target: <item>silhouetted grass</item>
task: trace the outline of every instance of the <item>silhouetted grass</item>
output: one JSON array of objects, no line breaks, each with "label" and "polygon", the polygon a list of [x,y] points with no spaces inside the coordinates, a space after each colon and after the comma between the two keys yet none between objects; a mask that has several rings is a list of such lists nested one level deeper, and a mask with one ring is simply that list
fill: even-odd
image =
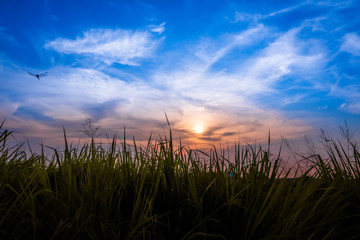
[{"label": "silhouetted grass", "polygon": [[[341,142],[330,139],[325,145],[328,156],[324,158],[317,154],[305,157],[310,164],[307,170],[295,178],[289,178],[289,171],[285,172],[280,157],[280,153],[274,154],[258,146],[235,147],[235,159],[225,159],[223,152],[218,152],[214,147],[208,154],[181,146],[175,149],[172,141],[171,130],[169,139],[149,140],[147,146],[138,146],[134,139],[131,149],[125,139],[118,145],[116,136],[106,145],[95,144],[94,140],[78,149],[67,142],[64,129],[65,148],[63,152],[53,149],[53,155],[49,158],[43,153],[26,155],[21,146],[8,146],[7,141],[12,133],[4,128],[0,124],[0,239],[351,239],[358,236],[360,217],[360,156],[357,144],[349,142],[346,148]],[[296,172],[300,169],[290,169]]]}]

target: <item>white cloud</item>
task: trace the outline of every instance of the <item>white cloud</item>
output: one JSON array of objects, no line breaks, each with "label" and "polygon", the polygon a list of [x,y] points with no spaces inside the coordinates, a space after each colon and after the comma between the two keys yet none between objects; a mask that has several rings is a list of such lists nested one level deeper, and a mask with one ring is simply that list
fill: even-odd
[{"label": "white cloud", "polygon": [[266,14],[251,14],[243,12],[235,12],[235,22],[252,22],[250,21],[256,22],[267,18],[276,16],[280,14],[287,13],[295,10],[301,7],[310,3],[310,1],[303,1],[302,3],[285,8]]},{"label": "white cloud", "polygon": [[345,8],[353,4],[357,0],[347,0],[343,1],[335,0],[326,0],[322,1],[315,1],[314,4],[316,4],[320,6],[332,7]]},{"label": "white cloud", "polygon": [[[200,42],[198,47],[194,47],[194,54],[197,58],[187,56],[187,61],[183,61],[180,67],[169,71],[160,72],[156,72],[153,78],[157,85],[162,86],[166,86],[168,91],[184,98],[191,99],[199,104],[206,104],[213,107],[226,108],[230,106],[254,106],[254,101],[257,97],[270,92],[276,92],[276,85],[283,80],[285,76],[299,73],[311,83],[316,73],[321,71],[325,56],[321,51],[317,50],[312,52],[307,49],[316,49],[316,43],[309,41],[302,41],[297,38],[298,29],[294,29],[281,35],[274,40],[265,35],[269,30],[261,25],[256,27],[234,35],[227,35],[226,40],[222,41],[222,44],[218,44],[216,40],[205,39]],[[255,52],[252,57],[239,58],[230,63],[231,69],[226,69],[226,65],[219,68],[213,71],[212,67],[220,62],[234,51],[240,51],[253,44],[257,44],[260,40],[272,41],[268,46]],[[286,104],[299,100],[301,96],[299,98],[293,99],[283,99]],[[268,36],[275,35],[270,32]]]},{"label": "white cloud", "polygon": [[[317,109],[320,110],[325,110],[329,107],[326,105],[322,106],[318,106]],[[342,108],[341,105],[340,108]]]},{"label": "white cloud", "polygon": [[51,48],[61,53],[70,54],[86,55],[91,56],[100,61],[110,64],[115,62],[127,65],[137,65],[140,59],[151,57],[160,40],[154,39],[151,33],[147,31],[136,31],[117,29],[118,30],[104,29],[93,29],[83,33],[83,37],[78,37],[74,40],[61,38],[56,39],[45,44],[45,48]]},{"label": "white cloud", "polygon": [[235,15],[235,23],[238,22],[249,22],[253,21],[256,22],[263,17],[261,16],[263,15],[257,14],[252,14],[241,12],[236,12]]},{"label": "white cloud", "polygon": [[339,109],[341,109],[351,113],[360,115],[360,103],[348,104],[344,103],[340,105]]},{"label": "white cloud", "polygon": [[[261,21],[262,20],[283,14],[291,12],[297,10],[302,7],[307,6],[308,7],[314,6],[318,6],[331,7],[335,9],[341,9],[351,7],[351,5],[356,1],[352,0],[341,1],[337,0],[316,1],[310,0],[305,0],[298,4],[294,5],[274,11],[266,14],[254,13],[253,14],[244,12],[240,12],[236,11],[235,14],[235,18],[234,23],[241,22],[250,22],[257,23]],[[317,28],[315,25],[315,29]],[[322,18],[324,17],[319,17]]]},{"label": "white cloud", "polygon": [[295,95],[290,97],[286,97],[283,99],[283,103],[282,103],[281,107],[283,107],[287,105],[299,102],[300,100],[306,97],[306,95],[304,94],[295,94]]},{"label": "white cloud", "polygon": [[164,22],[159,25],[151,25],[149,26],[150,30],[151,31],[155,33],[161,34],[162,33],[165,31],[165,25],[166,23]]},{"label": "white cloud", "polygon": [[263,18],[264,19],[265,19],[269,17],[277,16],[277,15],[290,12],[295,10],[305,5],[307,5],[311,3],[311,0],[305,0],[307,1],[303,1],[299,4],[295,5],[285,8],[272,12],[268,14],[260,16]]},{"label": "white cloud", "polygon": [[342,44],[340,48],[340,51],[348,52],[354,55],[360,55],[360,36],[355,33],[349,33],[345,35],[342,41]]},{"label": "white cloud", "polygon": [[253,45],[264,39],[270,33],[268,28],[261,24],[258,24],[257,26],[236,34],[232,34],[219,41],[217,41],[206,39],[202,40],[195,49],[194,54],[204,62],[204,67],[207,68],[218,61],[224,57],[236,48],[242,48]]},{"label": "white cloud", "polygon": [[337,84],[332,86],[331,91],[328,95],[344,99],[346,103],[341,104],[339,108],[350,113],[356,114],[360,114],[360,105],[359,101],[360,97],[360,90],[359,86],[355,85],[340,86]]},{"label": "white cloud", "polygon": [[303,41],[297,38],[297,34],[300,29],[295,28],[278,37],[275,41],[262,50],[260,54],[254,58],[249,60],[249,64],[244,72],[245,79],[249,79],[249,85],[255,86],[258,85],[260,91],[265,91],[270,89],[285,76],[289,74],[297,73],[301,73],[303,76],[310,75],[319,71],[323,64],[325,55],[320,51],[314,50],[314,52],[306,53],[307,49],[315,49],[317,48],[316,43],[312,43],[311,40]]}]

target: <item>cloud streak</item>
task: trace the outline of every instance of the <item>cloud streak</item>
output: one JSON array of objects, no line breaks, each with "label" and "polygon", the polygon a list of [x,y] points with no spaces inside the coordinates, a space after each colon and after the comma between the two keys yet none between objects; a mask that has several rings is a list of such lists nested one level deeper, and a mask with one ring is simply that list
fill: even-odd
[{"label": "cloud streak", "polygon": [[[91,57],[99,61],[103,61],[107,64],[118,63],[126,65],[138,65],[140,60],[150,58],[161,40],[157,39],[148,31],[137,31],[117,29],[116,30],[108,29],[91,29],[91,30],[84,32],[82,37],[78,37],[74,40],[62,38],[56,39],[45,44],[45,48],[52,49],[60,53],[83,55]],[[163,31],[164,26],[161,25],[154,29],[159,33]]]},{"label": "cloud streak", "polygon": [[341,44],[340,51],[342,51],[347,52],[357,56],[360,56],[360,36],[355,33],[349,33],[345,35],[342,41],[342,46]]},{"label": "cloud streak", "polygon": [[15,40],[13,36],[7,33],[7,29],[5,28],[0,26],[0,39],[4,39],[11,42],[15,42]]}]

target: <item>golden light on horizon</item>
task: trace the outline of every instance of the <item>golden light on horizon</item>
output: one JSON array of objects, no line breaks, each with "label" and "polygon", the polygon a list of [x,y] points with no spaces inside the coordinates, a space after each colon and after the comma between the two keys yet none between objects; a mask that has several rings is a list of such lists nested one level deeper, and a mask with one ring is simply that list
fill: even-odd
[{"label": "golden light on horizon", "polygon": [[194,129],[195,133],[201,134],[202,132],[203,134],[204,129],[203,126],[199,125],[197,125],[197,127],[196,125]]}]

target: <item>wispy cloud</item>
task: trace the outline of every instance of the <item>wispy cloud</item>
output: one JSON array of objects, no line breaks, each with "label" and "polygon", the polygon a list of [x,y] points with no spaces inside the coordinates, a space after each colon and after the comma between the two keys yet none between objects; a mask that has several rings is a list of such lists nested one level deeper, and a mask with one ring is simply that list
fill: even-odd
[{"label": "wispy cloud", "polygon": [[260,13],[251,14],[244,12],[235,12],[235,23],[238,22],[257,22],[261,20],[263,20],[267,18],[277,16],[277,15],[287,13],[295,10],[301,7],[310,3],[310,1],[303,1],[302,3],[285,8],[275,11],[271,12],[267,14],[258,14]]},{"label": "wispy cloud", "polygon": [[164,22],[159,25],[150,25],[149,27],[150,31],[155,33],[162,34],[165,30],[165,25],[166,23]]},{"label": "wispy cloud", "polygon": [[249,67],[246,72],[246,79],[254,79],[253,84],[258,84],[264,87],[261,89],[268,89],[275,86],[277,82],[284,80],[283,77],[287,75],[289,76],[296,73],[305,76],[307,80],[312,81],[311,75],[321,71],[324,64],[325,53],[321,51],[320,43],[314,42],[309,39],[306,41],[302,40],[297,37],[301,28],[294,28],[283,34],[261,51],[259,55],[253,59],[249,60]]},{"label": "wispy cloud", "polygon": [[151,57],[160,40],[155,38],[149,31],[137,31],[117,29],[118,30],[106,29],[92,29],[83,33],[83,36],[78,37],[74,40],[61,38],[56,39],[45,44],[45,48],[50,48],[60,52],[58,53],[84,55],[95,58],[96,60],[111,64],[115,62],[126,65],[137,65],[141,59],[147,58]]},{"label": "wispy cloud", "polygon": [[360,96],[360,86],[355,84],[348,85],[344,86],[339,86],[339,83],[333,86],[332,87],[331,91],[328,95],[333,96],[343,99],[345,101],[339,106],[339,110],[340,109],[347,112],[355,114],[360,114],[360,106],[359,102]]},{"label": "wispy cloud", "polygon": [[335,9],[341,9],[350,7],[355,2],[354,0],[336,1],[331,0],[325,1],[318,1],[306,0],[298,4],[292,5],[288,7],[284,8],[268,13],[262,13],[264,14],[256,13],[251,13],[235,11],[235,18],[234,23],[241,22],[250,22],[257,23],[262,21],[263,20],[283,14],[289,13],[299,9],[305,6],[331,7]]},{"label": "wispy cloud", "polygon": [[235,14],[235,19],[234,21],[235,23],[240,22],[248,22],[252,21],[256,22],[263,17],[261,16],[263,15],[257,14],[253,14],[242,12],[240,12],[236,11]]},{"label": "wispy cloud", "polygon": [[[359,65],[360,47],[360,36],[353,32],[351,32],[346,34],[341,40],[342,42],[340,47],[333,57],[336,60],[337,57],[341,57],[341,63],[333,66],[334,70],[331,71],[335,79],[334,83],[330,85],[329,90],[329,95],[343,100],[343,103],[337,108],[347,112],[353,114],[360,114],[360,107],[359,103],[360,95],[360,86],[358,82],[359,74],[355,72],[347,74],[346,71],[341,71],[344,67],[348,68],[348,66],[352,65],[356,67]],[[342,52],[346,52],[352,55],[346,56],[349,57],[350,61],[344,60],[344,56],[338,55]]]},{"label": "wispy cloud", "polygon": [[[200,47],[196,49],[194,54],[199,60],[190,57],[188,62],[178,69],[161,74],[156,74],[155,79],[161,84],[169,87],[170,91],[181,91],[182,95],[201,102],[212,103],[212,102],[225,105],[240,104],[246,100],[246,104],[251,100],[266,93],[276,92],[276,85],[283,80],[284,77],[299,74],[303,75],[309,82],[313,83],[313,78],[323,67],[326,55],[318,49],[319,43],[309,41],[305,42],[296,37],[300,29],[293,29],[281,35],[274,39],[275,33],[269,33],[269,29],[259,26],[259,27],[245,31],[241,33],[227,37],[226,45],[217,47],[209,43],[205,44],[201,40]],[[266,46],[257,50],[251,57],[244,55],[243,58],[235,59],[237,61],[221,63],[222,59],[234,52],[244,49],[250,45],[256,44],[260,41],[271,42]],[[216,66],[216,72],[212,69]],[[265,32],[269,34],[260,35]],[[311,52],[307,49],[313,49]]]},{"label": "wispy cloud", "polygon": [[299,101],[305,97],[307,96],[304,94],[296,94],[295,96],[287,97],[284,98],[281,107],[283,107],[290,104],[299,102]]},{"label": "wispy cloud", "polygon": [[346,111],[354,114],[359,114],[360,116],[360,103],[356,103],[352,104],[342,103],[344,104],[341,104],[339,108]]},{"label": "wispy cloud", "polygon": [[7,29],[3,27],[0,26],[0,39],[4,39],[12,42],[14,41],[14,37],[11,35],[7,33]]},{"label": "wispy cloud", "polygon": [[326,0],[322,1],[318,1],[312,2],[314,1],[308,1],[320,6],[334,7],[345,8],[351,5],[356,2],[358,1],[356,0],[346,0],[342,1],[336,0]]},{"label": "wispy cloud", "polygon": [[354,55],[360,55],[360,36],[355,33],[349,33],[345,35],[342,40],[342,44],[340,48],[340,51],[348,52]]},{"label": "wispy cloud", "polygon": [[306,0],[308,1],[302,1],[302,3],[285,8],[278,10],[262,16],[262,18],[266,18],[275,16],[281,14],[293,11],[299,8],[300,7],[301,7],[310,3],[312,1]]},{"label": "wispy cloud", "polygon": [[217,41],[213,39],[205,39],[200,42],[195,48],[195,56],[202,60],[205,68],[209,68],[212,65],[220,60],[236,48],[241,49],[245,47],[254,45],[265,38],[265,37],[269,38],[270,30],[262,24],[259,24],[254,27],[248,29],[239,33],[227,35],[224,39]]}]

